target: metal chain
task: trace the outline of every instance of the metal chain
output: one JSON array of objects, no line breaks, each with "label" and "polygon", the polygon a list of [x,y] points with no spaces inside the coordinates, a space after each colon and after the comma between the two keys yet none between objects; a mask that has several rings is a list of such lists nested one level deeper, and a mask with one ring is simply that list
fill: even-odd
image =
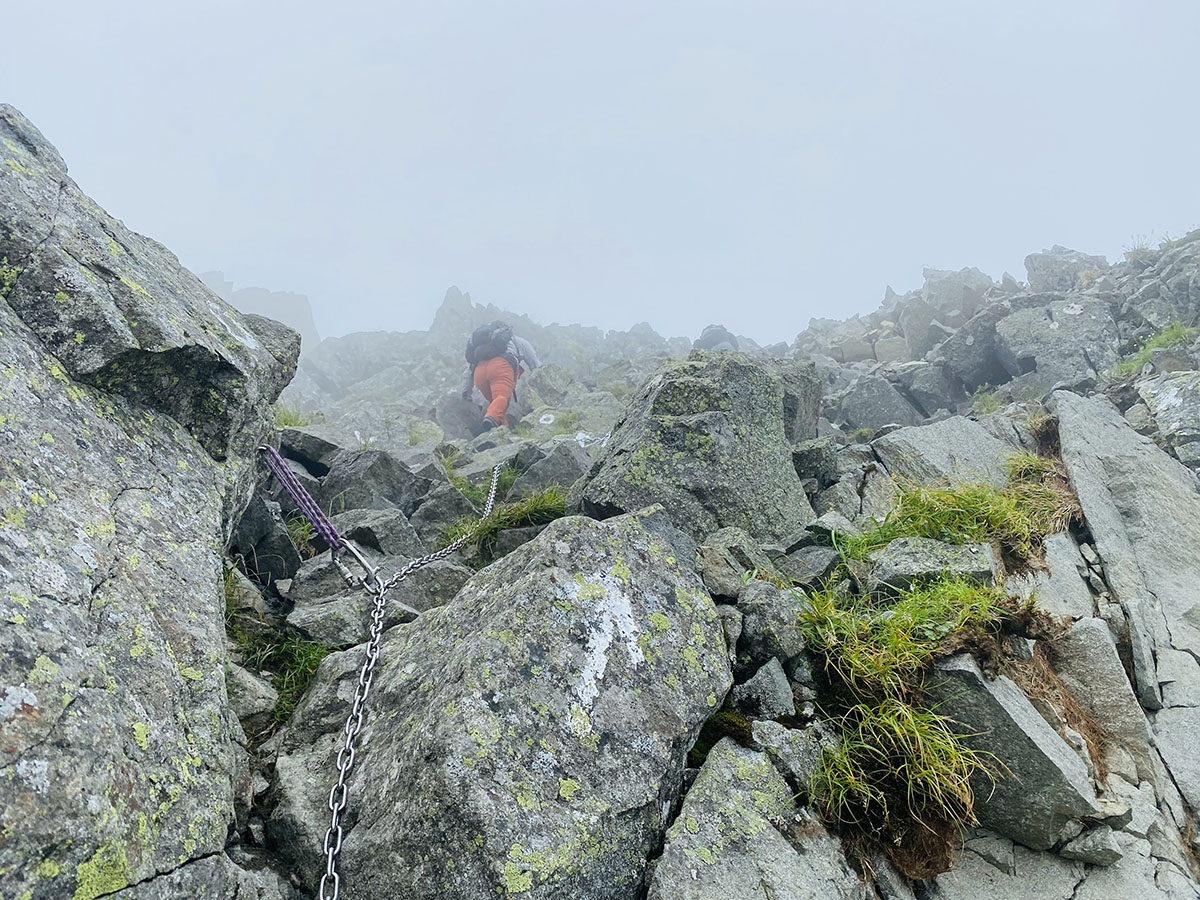
[{"label": "metal chain", "polygon": [[349,790],[347,779],[356,757],[355,741],[363,725],[366,701],[379,655],[384,622],[387,592],[424,566],[448,556],[462,547],[476,535],[484,520],[490,515],[495,501],[502,463],[494,467],[488,497],[481,517],[471,530],[443,549],[412,561],[385,581],[380,581],[377,574],[358,554],[353,554],[368,573],[361,586],[374,598],[369,639],[366,645],[366,657],[360,671],[353,705],[343,731],[344,741],[335,761],[339,779],[330,792],[328,807],[331,813],[331,824],[327,832],[323,847],[327,868],[319,886],[318,900],[337,900],[340,896],[340,876],[335,868],[342,846],[344,834],[340,819],[347,805]]}]

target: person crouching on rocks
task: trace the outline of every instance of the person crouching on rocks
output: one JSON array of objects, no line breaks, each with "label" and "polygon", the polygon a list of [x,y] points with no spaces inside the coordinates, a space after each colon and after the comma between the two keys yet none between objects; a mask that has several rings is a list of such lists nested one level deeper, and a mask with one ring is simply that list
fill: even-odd
[{"label": "person crouching on rocks", "polygon": [[478,434],[496,427],[508,425],[507,410],[514,393],[516,381],[524,372],[534,370],[539,364],[536,352],[528,341],[515,335],[510,325],[499,320],[475,329],[468,341],[465,352],[468,365],[462,393],[463,400],[470,400],[473,386],[478,388],[488,404],[482,421],[474,433]]}]

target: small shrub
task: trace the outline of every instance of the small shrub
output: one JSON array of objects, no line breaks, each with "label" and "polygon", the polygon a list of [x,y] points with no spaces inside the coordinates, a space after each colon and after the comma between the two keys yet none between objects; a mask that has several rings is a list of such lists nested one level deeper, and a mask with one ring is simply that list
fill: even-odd
[{"label": "small shrub", "polygon": [[1160,348],[1170,348],[1182,345],[1196,338],[1200,333],[1200,328],[1185,326],[1177,320],[1164,328],[1148,339],[1141,349],[1117,365],[1113,371],[1114,376],[1122,377],[1138,372],[1151,358],[1152,350]]},{"label": "small shrub", "polygon": [[465,546],[476,548],[482,558],[489,558],[494,548],[496,537],[504,529],[546,524],[565,515],[566,490],[559,486],[553,486],[516,502],[498,507],[488,516],[480,520],[470,516],[461,518],[446,529],[439,542],[438,547],[445,547],[474,530],[474,534]]},{"label": "small shrub", "polygon": [[312,414],[304,412],[298,408],[291,407],[281,402],[275,405],[275,420],[277,428],[306,426],[312,424],[314,419]]}]

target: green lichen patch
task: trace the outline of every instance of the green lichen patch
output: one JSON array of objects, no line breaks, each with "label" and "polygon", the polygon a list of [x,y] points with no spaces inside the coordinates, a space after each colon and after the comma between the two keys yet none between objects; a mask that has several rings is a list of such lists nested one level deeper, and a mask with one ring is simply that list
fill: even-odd
[{"label": "green lichen patch", "polygon": [[122,843],[113,842],[103,846],[87,860],[80,864],[76,872],[76,889],[71,900],[91,900],[127,887],[130,882],[130,872],[125,847]]}]

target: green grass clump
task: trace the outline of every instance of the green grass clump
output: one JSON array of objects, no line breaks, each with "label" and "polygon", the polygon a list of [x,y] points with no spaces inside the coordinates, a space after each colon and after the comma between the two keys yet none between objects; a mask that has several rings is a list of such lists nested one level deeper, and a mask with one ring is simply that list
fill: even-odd
[{"label": "green grass clump", "polygon": [[297,427],[311,425],[314,420],[313,416],[297,408],[290,407],[283,403],[277,403],[275,407],[275,416],[276,426],[280,428],[289,427]]},{"label": "green grass clump", "polygon": [[843,595],[830,591],[815,593],[800,617],[800,625],[811,648],[824,660],[832,703],[821,710],[840,731],[840,742],[825,752],[809,786],[810,797],[828,819],[852,828],[865,838],[888,848],[923,844],[931,849],[921,864],[937,866],[960,829],[974,822],[974,798],[970,780],[981,772],[991,774],[989,758],[965,745],[949,719],[921,704],[920,687],[925,670],[952,635],[996,629],[1007,599],[1000,589],[959,579],[945,579],[905,592],[890,606],[874,598]]},{"label": "green grass clump", "polygon": [[580,410],[569,410],[556,416],[554,423],[552,423],[552,430],[554,435],[569,434],[574,434],[578,429],[580,418]]},{"label": "green grass clump", "polygon": [[1116,376],[1123,377],[1139,371],[1151,358],[1151,354],[1154,349],[1176,347],[1195,339],[1200,332],[1199,328],[1186,326],[1176,320],[1148,339],[1141,349],[1136,353],[1118,364],[1113,371]]},{"label": "green grass clump", "polygon": [[560,486],[552,486],[519,501],[498,507],[488,516],[480,520],[470,516],[462,517],[446,529],[439,542],[438,547],[447,546],[473,530],[478,522],[478,528],[471,539],[465,546],[476,548],[482,558],[490,558],[498,534],[505,529],[547,524],[565,515],[566,490]]},{"label": "green grass clump", "polygon": [[321,662],[330,653],[330,648],[322,643],[306,640],[297,634],[283,635],[276,633],[266,636],[252,636],[242,649],[248,666],[270,672],[275,676],[278,699],[273,714],[276,725],[283,723],[290,717]]},{"label": "green grass clump", "polygon": [[865,696],[878,693],[903,699],[947,636],[963,630],[985,628],[998,621],[1005,597],[1002,591],[960,579],[944,579],[903,593],[896,602],[886,605],[870,597],[843,596],[829,590],[812,594],[802,616],[802,627],[811,645],[825,656],[827,668],[858,695]]},{"label": "green grass clump", "polygon": [[979,414],[984,415],[996,412],[1002,407],[1002,403],[998,395],[994,390],[980,386],[972,396],[972,407],[973,411]]},{"label": "green grass clump", "polygon": [[316,536],[315,527],[304,515],[298,512],[294,512],[285,519],[284,525],[289,538],[302,558],[309,559],[315,554],[316,550],[313,540]]},{"label": "green grass clump", "polygon": [[246,614],[240,612],[244,605],[243,588],[239,584],[233,566],[227,566],[224,572],[225,624],[227,633],[240,650],[245,667],[268,672],[272,677],[278,692],[278,699],[273,712],[273,725],[262,734],[249,736],[258,744],[267,738],[276,728],[290,717],[321,662],[330,651],[329,646],[304,639],[296,633],[284,633],[267,629],[261,622],[252,630],[245,628]]},{"label": "green grass clump", "polygon": [[[410,425],[408,439],[409,446],[415,446],[428,441],[441,440],[444,435],[443,430],[435,423],[421,420],[414,422]],[[385,419],[385,428],[387,423]]]},{"label": "green grass clump", "polygon": [[849,439],[851,443],[858,444],[868,443],[874,438],[874,430],[868,427],[861,427],[853,430],[849,435]]},{"label": "green grass clump", "polygon": [[[455,472],[455,465],[462,456],[458,450],[446,453],[438,453],[437,457],[451,484],[476,506],[483,506],[486,502],[491,484],[491,476],[481,485],[474,485],[464,476]],[[497,482],[497,498],[503,498],[521,473],[509,462],[500,471]]]},{"label": "green grass clump", "polygon": [[925,537],[951,543],[998,542],[1003,550],[1026,562],[1037,558],[1044,536],[1064,530],[1078,513],[1078,502],[1067,487],[1065,475],[1050,478],[1050,473],[1061,474],[1061,463],[1020,453],[1010,461],[1010,483],[1002,490],[983,483],[969,483],[950,487],[915,485],[898,485],[898,504],[880,525],[859,535],[838,535],[834,544],[846,559],[864,560],[892,540],[902,537]]}]

